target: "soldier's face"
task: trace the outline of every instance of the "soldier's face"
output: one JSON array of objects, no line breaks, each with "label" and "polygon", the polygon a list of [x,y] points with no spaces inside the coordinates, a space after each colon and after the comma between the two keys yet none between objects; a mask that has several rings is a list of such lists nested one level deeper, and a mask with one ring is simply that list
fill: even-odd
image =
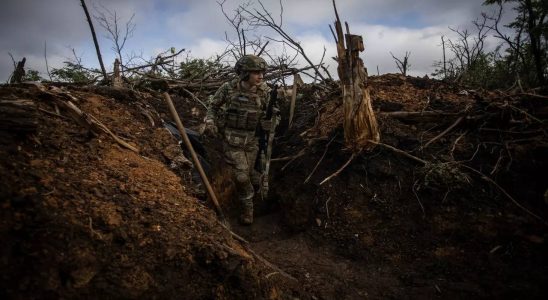
[{"label": "soldier's face", "polygon": [[262,71],[251,71],[249,75],[248,85],[249,84],[252,86],[259,85],[263,80],[263,75],[264,75]]}]

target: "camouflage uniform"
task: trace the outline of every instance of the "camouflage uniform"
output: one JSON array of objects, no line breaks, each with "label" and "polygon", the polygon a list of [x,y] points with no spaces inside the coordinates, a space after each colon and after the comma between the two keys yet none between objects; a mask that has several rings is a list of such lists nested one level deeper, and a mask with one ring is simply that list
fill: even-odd
[{"label": "camouflage uniform", "polygon": [[[224,83],[210,100],[207,118],[214,121],[223,137],[223,146],[225,160],[231,167],[236,184],[239,201],[242,206],[242,213],[243,223],[251,224],[253,215],[253,200],[256,188],[259,184],[260,175],[254,168],[258,150],[258,139],[256,135],[257,127],[261,125],[270,96],[270,89],[264,82],[245,91],[240,84],[245,77],[247,72],[254,69],[257,64],[251,61],[251,66],[243,66],[243,70],[238,70],[238,63],[235,70],[239,73],[240,78]],[[263,72],[267,65],[263,60],[255,56],[249,55],[238,61],[256,59],[264,63],[264,68],[257,69]],[[245,221],[246,213],[249,218]]]}]

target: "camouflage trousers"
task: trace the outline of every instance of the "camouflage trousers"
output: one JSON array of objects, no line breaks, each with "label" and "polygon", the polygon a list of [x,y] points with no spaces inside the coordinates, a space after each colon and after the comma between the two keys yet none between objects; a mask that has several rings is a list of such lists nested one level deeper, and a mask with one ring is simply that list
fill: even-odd
[{"label": "camouflage trousers", "polygon": [[255,186],[258,186],[260,181],[260,174],[254,168],[256,158],[258,151],[258,141],[254,136],[250,136],[250,138],[243,143],[236,143],[225,135],[224,152],[224,156],[225,160],[231,168],[231,172],[236,184],[238,199],[243,208],[253,208],[253,201],[255,193]]}]

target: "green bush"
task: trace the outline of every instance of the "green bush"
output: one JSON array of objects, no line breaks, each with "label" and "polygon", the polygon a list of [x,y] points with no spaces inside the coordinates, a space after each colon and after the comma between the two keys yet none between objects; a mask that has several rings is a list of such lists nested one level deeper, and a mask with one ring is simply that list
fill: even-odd
[{"label": "green bush", "polygon": [[40,76],[38,71],[36,70],[30,69],[26,71],[24,77],[23,75],[22,81],[42,81],[45,79]]},{"label": "green bush", "polygon": [[54,81],[68,82],[73,83],[89,83],[93,81],[94,77],[94,72],[100,72],[97,70],[90,70],[85,68],[81,65],[69,61],[64,62],[65,67],[57,69],[52,69],[51,74]]},{"label": "green bush", "polygon": [[188,59],[180,64],[180,69],[178,75],[180,79],[186,79],[190,80],[200,78],[204,78],[209,75],[217,73],[221,71],[225,68],[222,63],[212,59],[192,58],[194,59]]}]

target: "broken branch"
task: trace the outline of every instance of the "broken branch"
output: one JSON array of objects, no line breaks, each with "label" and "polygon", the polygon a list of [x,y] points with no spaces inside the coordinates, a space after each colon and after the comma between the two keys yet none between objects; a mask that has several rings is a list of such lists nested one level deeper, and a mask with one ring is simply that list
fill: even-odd
[{"label": "broken branch", "polygon": [[427,148],[430,144],[439,139],[449,132],[459,124],[461,123],[464,118],[464,116],[461,116],[450,126],[442,132],[425,144],[421,149],[423,149]]}]

